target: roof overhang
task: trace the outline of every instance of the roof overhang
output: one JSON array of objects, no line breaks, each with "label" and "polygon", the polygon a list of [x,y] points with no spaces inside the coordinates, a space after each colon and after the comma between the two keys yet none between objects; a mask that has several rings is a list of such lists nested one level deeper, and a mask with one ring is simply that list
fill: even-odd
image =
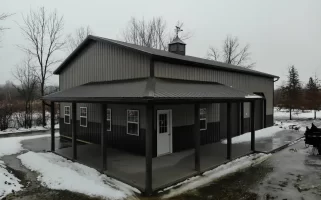
[{"label": "roof overhang", "polygon": [[166,102],[191,102],[198,101],[209,102],[229,100],[232,101],[251,101],[263,98],[258,95],[248,92],[239,90],[228,86],[213,82],[190,81],[173,79],[159,78],[143,78],[139,79],[135,79],[118,81],[114,81],[94,83],[90,83],[71,88],[66,90],[57,92],[43,97],[44,100],[66,102],[76,101],[77,102],[136,102],[140,102],[144,103],[149,101]]}]

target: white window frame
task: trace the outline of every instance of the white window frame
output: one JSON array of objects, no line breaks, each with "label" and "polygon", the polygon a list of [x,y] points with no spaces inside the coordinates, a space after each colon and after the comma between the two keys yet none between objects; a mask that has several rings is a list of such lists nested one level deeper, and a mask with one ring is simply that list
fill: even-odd
[{"label": "white window frame", "polygon": [[200,108],[200,111],[199,111],[201,114],[201,110],[205,110],[205,119],[204,117],[202,118],[200,113],[200,121],[203,121],[201,120],[205,121],[205,128],[202,129],[200,126],[200,130],[202,130],[200,131],[207,130],[207,109],[205,108]]},{"label": "white window frame", "polygon": [[[87,127],[88,122],[87,118],[88,116],[87,107],[80,107],[80,120],[79,120],[81,128],[82,127]],[[86,120],[86,124],[84,125],[81,124],[81,118],[85,118]],[[82,109],[85,109],[86,111],[86,116],[81,116],[82,113],[81,112]]]},{"label": "white window frame", "polygon": [[109,122],[109,130],[107,127],[107,131],[111,131],[112,126],[111,128],[112,122],[112,109],[111,108],[107,108],[107,113],[108,113],[109,110],[110,112],[110,117],[108,120],[108,115],[106,116],[106,120],[108,124]]},{"label": "white window frame", "polygon": [[[64,106],[64,124],[69,124],[70,124],[71,119],[70,118],[70,113],[71,111],[70,106]],[[69,122],[67,123],[66,120],[66,116],[69,116]],[[69,114],[66,114],[66,108],[69,108]]]},{"label": "white window frame", "polygon": [[[139,136],[139,132],[140,126],[139,124],[140,120],[140,115],[139,110],[133,109],[128,109],[127,112],[127,133],[128,135]],[[136,122],[130,122],[128,119],[128,113],[131,111],[133,111],[138,113],[138,121]],[[137,129],[137,134],[132,134],[128,132],[129,125],[128,127],[129,122],[130,123],[137,124],[138,126],[137,125],[138,131]]]}]

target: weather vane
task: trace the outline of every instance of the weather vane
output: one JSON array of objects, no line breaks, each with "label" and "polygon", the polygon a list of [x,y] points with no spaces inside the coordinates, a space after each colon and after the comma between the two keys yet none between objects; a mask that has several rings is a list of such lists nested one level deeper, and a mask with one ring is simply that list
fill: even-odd
[{"label": "weather vane", "polygon": [[184,31],[178,26],[174,26],[176,27],[175,32],[176,30],[176,37],[178,37],[178,33],[182,31]]}]

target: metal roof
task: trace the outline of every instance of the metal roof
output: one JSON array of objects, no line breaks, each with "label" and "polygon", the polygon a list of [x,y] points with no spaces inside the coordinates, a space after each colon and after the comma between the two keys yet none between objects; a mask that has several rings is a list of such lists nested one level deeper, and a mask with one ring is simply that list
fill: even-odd
[{"label": "metal roof", "polygon": [[168,59],[185,64],[193,64],[200,67],[209,67],[215,69],[225,70],[232,71],[260,76],[272,78],[280,78],[277,76],[273,75],[242,67],[229,64],[211,60],[190,56],[177,54],[166,51],[137,45],[120,41],[105,38],[89,35],[64,61],[54,72],[54,74],[59,74],[67,65],[73,58],[77,56],[80,51],[90,43],[90,41],[97,41],[117,45],[121,47],[129,49],[143,53],[153,56],[157,59],[164,59],[168,60]]},{"label": "metal roof", "polygon": [[69,89],[51,94],[43,97],[43,99],[53,101],[64,101],[62,100],[71,101],[83,100],[90,101],[97,101],[118,99],[153,99],[157,100],[166,99],[178,99],[191,100],[200,99],[198,100],[207,99],[245,99],[249,97],[254,98],[262,98],[249,92],[242,91],[222,84],[210,82],[192,81],[161,78],[142,78],[140,79],[124,80],[120,81],[98,82],[85,84]]},{"label": "metal roof", "polygon": [[173,44],[178,43],[186,45],[185,44],[177,35],[173,40],[171,40],[173,41],[168,44]]}]

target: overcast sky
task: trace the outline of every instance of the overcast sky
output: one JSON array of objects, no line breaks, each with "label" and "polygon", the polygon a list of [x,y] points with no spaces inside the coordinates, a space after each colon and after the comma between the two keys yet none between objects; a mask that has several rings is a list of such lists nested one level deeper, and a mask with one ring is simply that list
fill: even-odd
[{"label": "overcast sky", "polygon": [[[0,13],[16,13],[2,24],[9,28],[2,36],[2,41],[0,51],[0,84],[12,78],[12,69],[25,55],[18,49],[17,45],[25,45],[26,43],[17,24],[22,22],[21,14],[25,14],[31,9],[36,9],[43,6],[48,10],[57,9],[58,13],[64,16],[65,26],[64,31],[66,35],[81,26],[90,26],[95,35],[115,39],[121,39],[123,30],[131,17],[150,19],[154,16],[162,16],[167,22],[169,29],[173,29],[178,20],[184,23],[184,29],[193,33],[193,37],[186,41],[187,45],[187,54],[204,58],[210,45],[221,47],[223,41],[228,34],[238,37],[242,44],[249,43],[252,56],[252,60],[256,62],[256,70],[278,75],[282,78],[276,85],[280,84],[286,77],[288,66],[295,65],[299,71],[301,80],[306,83],[309,76],[313,76],[315,72],[321,77],[321,0],[315,0],[267,0],[263,1],[253,0],[236,0],[232,1],[224,0],[200,0],[196,1],[178,0],[134,0],[123,1],[93,0],[89,1],[73,0],[0,0]],[[52,83],[58,83],[57,78],[50,79]]]}]

